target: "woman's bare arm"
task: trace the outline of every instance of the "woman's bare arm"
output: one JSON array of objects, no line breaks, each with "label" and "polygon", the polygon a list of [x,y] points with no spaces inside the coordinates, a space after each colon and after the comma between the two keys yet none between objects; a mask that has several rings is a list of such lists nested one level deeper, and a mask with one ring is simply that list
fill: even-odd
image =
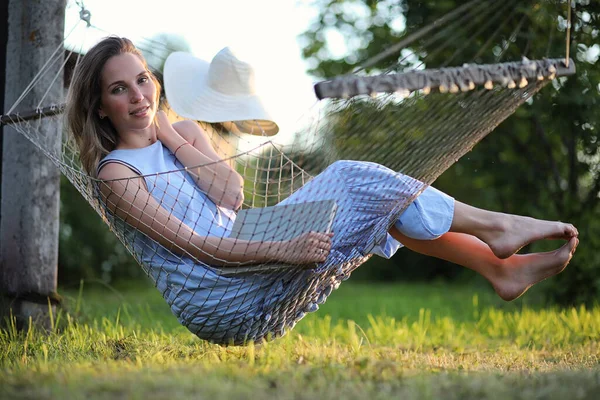
[{"label": "woman's bare arm", "polygon": [[215,204],[234,210],[240,208],[244,200],[243,191],[243,178],[226,162],[215,152],[206,133],[194,121],[181,121],[173,125],[170,124],[164,112],[160,111],[157,115],[159,123],[159,138],[163,144],[176,154],[177,159],[185,166],[197,185]]},{"label": "woman's bare arm", "polygon": [[290,241],[278,242],[260,242],[199,235],[161,206],[147,190],[143,179],[128,167],[118,163],[107,163],[99,173],[102,199],[110,211],[138,230],[147,235],[175,254],[187,255],[199,261],[214,265],[233,265],[272,262],[276,261],[297,264],[305,264],[315,262],[324,262],[331,246],[330,235],[311,232]]}]

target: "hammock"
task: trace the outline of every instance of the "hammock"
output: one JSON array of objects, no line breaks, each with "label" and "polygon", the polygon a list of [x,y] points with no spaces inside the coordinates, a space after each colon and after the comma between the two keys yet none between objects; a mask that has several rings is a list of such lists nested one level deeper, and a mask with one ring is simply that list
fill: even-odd
[{"label": "hammock", "polygon": [[[104,220],[136,259],[161,293],[181,323],[201,338],[220,344],[239,344],[276,338],[292,328],[308,312],[315,311],[339,285],[385,241],[387,232],[407,207],[441,174],[553,78],[574,74],[574,63],[567,58],[501,62],[531,12],[525,8],[518,19],[516,1],[501,2],[473,0],[362,64],[362,68],[351,74],[323,81],[314,86],[320,101],[305,115],[292,141],[278,140],[278,136],[247,135],[230,126],[198,122],[211,134],[213,146],[244,179],[244,210],[265,210],[265,216],[256,215],[245,222],[241,228],[253,238],[269,236],[270,230],[289,231],[292,223],[301,231],[314,229],[314,221],[324,220],[330,229],[356,217],[355,210],[344,209],[344,193],[334,195],[327,189],[337,187],[336,180],[347,165],[343,160],[374,162],[413,178],[401,180],[381,168],[379,178],[367,183],[373,186],[373,197],[361,199],[377,208],[377,218],[365,229],[354,232],[336,232],[336,246],[325,262],[308,266],[248,262],[219,266],[200,263],[182,249],[164,247],[116,215],[98,196],[98,189],[103,183],[85,173],[79,160],[79,153],[73,138],[64,133],[61,147],[49,145],[49,132],[60,129],[61,104],[44,105],[49,89],[41,97],[37,109],[16,111],[31,89],[42,84],[41,80],[60,82],[64,66],[77,60],[72,52],[64,59],[61,45],[22,96],[1,119],[26,137],[50,158]],[[142,176],[148,188],[170,216],[194,229],[203,229],[206,210],[195,210],[193,216],[179,206],[182,197],[200,196],[199,192],[182,193],[182,182],[189,179],[191,169],[180,168]],[[434,66],[425,63],[440,52],[448,53],[446,65],[455,60],[489,60],[489,63],[467,64],[458,67]],[[307,200],[330,200],[324,214],[321,205],[293,206]],[[230,232],[227,210],[217,210],[225,216],[215,229]],[[468,52],[467,44],[484,37],[476,55]],[[462,45],[452,52],[449,31]],[[282,205],[290,206],[284,214],[275,212]],[[265,225],[266,214],[279,216]],[[82,9],[82,15],[89,25],[90,13]],[[315,185],[321,175],[331,180]]]}]

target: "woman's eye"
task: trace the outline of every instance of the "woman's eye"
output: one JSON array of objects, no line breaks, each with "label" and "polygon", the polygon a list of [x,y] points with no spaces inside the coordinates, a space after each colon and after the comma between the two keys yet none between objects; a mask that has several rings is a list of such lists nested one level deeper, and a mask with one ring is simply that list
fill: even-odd
[{"label": "woman's eye", "polygon": [[125,90],[124,87],[120,86],[116,87],[110,92],[113,94],[118,94],[124,91]]},{"label": "woman's eye", "polygon": [[140,76],[140,80],[139,78],[138,83],[144,83],[148,82],[149,78],[145,76],[141,77]]}]

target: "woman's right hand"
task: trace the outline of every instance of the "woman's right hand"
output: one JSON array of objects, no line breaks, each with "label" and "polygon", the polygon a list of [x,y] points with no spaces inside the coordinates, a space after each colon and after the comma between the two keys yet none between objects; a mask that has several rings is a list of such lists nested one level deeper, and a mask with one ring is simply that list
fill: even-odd
[{"label": "woman's right hand", "polygon": [[171,124],[165,112],[161,110],[159,110],[156,115],[159,128],[157,131],[157,139],[159,140],[173,152],[180,144],[187,142],[174,128]]},{"label": "woman's right hand", "polygon": [[277,256],[278,261],[294,264],[306,264],[324,262],[330,253],[331,249],[333,233],[328,233],[308,232],[288,241],[283,242],[279,249]]}]

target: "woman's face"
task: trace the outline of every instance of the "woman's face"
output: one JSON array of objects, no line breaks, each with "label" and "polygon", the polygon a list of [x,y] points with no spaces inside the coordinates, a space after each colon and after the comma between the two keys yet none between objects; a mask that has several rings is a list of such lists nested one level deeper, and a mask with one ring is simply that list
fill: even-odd
[{"label": "woman's face", "polygon": [[156,94],[156,87],[144,65],[137,55],[129,53],[124,53],[110,58],[103,67],[101,77],[101,106],[98,111],[100,116],[108,118],[119,134],[127,131],[144,129],[150,126],[155,116],[157,104],[155,104]]}]

